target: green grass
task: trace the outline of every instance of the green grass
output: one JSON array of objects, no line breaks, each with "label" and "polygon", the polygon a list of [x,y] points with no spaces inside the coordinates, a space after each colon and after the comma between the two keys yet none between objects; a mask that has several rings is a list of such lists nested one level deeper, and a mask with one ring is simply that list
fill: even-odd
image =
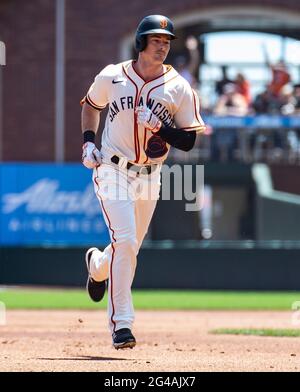
[{"label": "green grass", "polygon": [[300,329],[233,329],[221,328],[223,329],[219,329],[215,330],[209,332],[215,334],[221,334],[242,335],[249,335],[262,336],[283,337],[299,337],[300,335]]},{"label": "green grass", "polygon": [[[135,290],[133,293],[134,304],[136,309],[162,309],[211,310],[291,310],[292,303],[300,300],[300,292],[241,292],[185,291],[149,290]],[[105,309],[107,302],[107,294],[101,303],[97,304],[93,303],[88,297],[84,289],[73,290],[69,289],[24,289],[8,289],[0,290],[0,300],[9,309]]]}]

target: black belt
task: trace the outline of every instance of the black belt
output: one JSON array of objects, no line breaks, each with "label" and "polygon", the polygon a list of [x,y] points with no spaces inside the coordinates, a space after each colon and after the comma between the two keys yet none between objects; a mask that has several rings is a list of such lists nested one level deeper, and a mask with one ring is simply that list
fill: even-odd
[{"label": "black belt", "polygon": [[[138,174],[148,174],[148,175],[156,169],[157,165],[154,164],[154,165],[141,166],[128,162],[126,166],[126,167],[128,170],[130,169],[134,171]],[[118,165],[120,160],[121,159],[117,156],[115,155],[111,157],[111,161],[116,164]]]}]

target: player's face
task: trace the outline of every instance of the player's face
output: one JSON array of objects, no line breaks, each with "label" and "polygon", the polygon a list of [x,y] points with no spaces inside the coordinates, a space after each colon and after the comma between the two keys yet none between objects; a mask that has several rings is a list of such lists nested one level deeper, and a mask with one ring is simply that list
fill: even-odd
[{"label": "player's face", "polygon": [[165,60],[167,56],[170,49],[170,38],[168,35],[162,34],[152,34],[147,36],[147,46],[145,50],[144,49],[144,54],[148,56],[154,63],[163,63]]}]

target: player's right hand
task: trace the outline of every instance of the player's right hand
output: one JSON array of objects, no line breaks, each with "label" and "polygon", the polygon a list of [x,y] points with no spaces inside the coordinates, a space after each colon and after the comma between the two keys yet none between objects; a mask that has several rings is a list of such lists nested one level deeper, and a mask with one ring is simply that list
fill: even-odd
[{"label": "player's right hand", "polygon": [[86,142],[82,147],[83,152],[82,153],[82,162],[84,166],[90,169],[97,167],[102,163],[101,159],[100,152],[97,148],[94,143],[90,142]]},{"label": "player's right hand", "polygon": [[157,118],[149,108],[144,106],[140,106],[135,109],[135,113],[137,114],[137,123],[143,126],[147,129],[153,132],[153,133],[158,132],[162,125],[161,121]]}]

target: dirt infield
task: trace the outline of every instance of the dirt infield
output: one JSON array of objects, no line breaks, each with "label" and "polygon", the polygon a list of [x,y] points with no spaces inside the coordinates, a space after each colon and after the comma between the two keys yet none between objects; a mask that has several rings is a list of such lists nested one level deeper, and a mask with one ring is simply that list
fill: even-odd
[{"label": "dirt infield", "polygon": [[134,331],[138,344],[134,349],[118,350],[112,348],[110,335],[107,329],[106,312],[102,311],[7,311],[7,325],[0,327],[0,371],[98,371],[103,372],[126,371],[290,371],[300,371],[300,338],[212,335],[208,333],[211,329],[224,327],[281,328],[294,328],[291,324],[291,312],[233,311],[137,311]]}]

